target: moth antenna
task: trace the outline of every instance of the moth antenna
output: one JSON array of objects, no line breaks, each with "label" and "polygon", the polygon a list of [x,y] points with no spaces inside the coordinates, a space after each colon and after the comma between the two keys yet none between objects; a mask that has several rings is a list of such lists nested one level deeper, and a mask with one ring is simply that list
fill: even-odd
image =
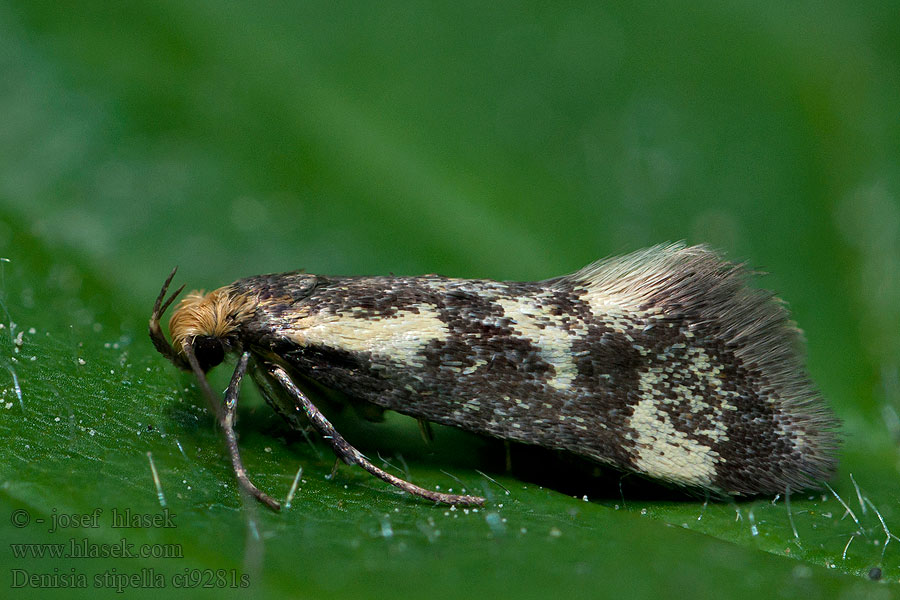
[{"label": "moth antenna", "polygon": [[183,370],[191,370],[190,365],[185,361],[184,357],[177,354],[165,336],[160,325],[160,319],[167,309],[175,299],[183,290],[185,286],[183,285],[176,290],[168,299],[163,302],[169,287],[177,271],[176,266],[165,281],[155,302],[149,323],[149,335],[156,349],[175,365]]},{"label": "moth antenna", "polygon": [[184,289],[186,284],[181,285],[165,302],[160,309],[159,316],[162,316],[170,305],[176,298]]}]

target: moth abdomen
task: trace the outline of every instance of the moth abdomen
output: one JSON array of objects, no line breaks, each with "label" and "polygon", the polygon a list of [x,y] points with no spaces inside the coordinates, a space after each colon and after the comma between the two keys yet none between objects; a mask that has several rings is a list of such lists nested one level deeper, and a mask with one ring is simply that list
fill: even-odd
[{"label": "moth abdomen", "polygon": [[808,380],[799,350],[800,337],[783,304],[768,292],[747,286],[747,271],[704,248],[671,244],[596,263],[570,275],[537,282],[504,282],[439,277],[328,277],[289,273],[247,278],[203,296],[189,296],[174,314],[170,326],[173,338],[182,343],[205,336],[221,339],[226,350],[243,350],[261,364],[276,364],[294,377],[312,380],[379,407],[482,434],[563,450],[662,480],[732,494],[776,493],[815,485],[834,471],[837,422]]}]

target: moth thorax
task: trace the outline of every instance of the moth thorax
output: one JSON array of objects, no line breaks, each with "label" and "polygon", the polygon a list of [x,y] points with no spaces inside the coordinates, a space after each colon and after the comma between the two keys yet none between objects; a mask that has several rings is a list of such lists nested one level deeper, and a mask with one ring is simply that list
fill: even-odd
[{"label": "moth thorax", "polygon": [[[191,345],[198,351],[205,350],[209,351],[211,343],[215,348],[214,354],[221,354],[230,346],[228,338],[235,334],[240,324],[252,311],[253,303],[245,296],[232,294],[227,287],[218,289],[206,294],[201,291],[193,291],[182,299],[169,322],[169,329],[175,351],[182,353],[185,342]],[[220,356],[215,363],[222,361]]]}]

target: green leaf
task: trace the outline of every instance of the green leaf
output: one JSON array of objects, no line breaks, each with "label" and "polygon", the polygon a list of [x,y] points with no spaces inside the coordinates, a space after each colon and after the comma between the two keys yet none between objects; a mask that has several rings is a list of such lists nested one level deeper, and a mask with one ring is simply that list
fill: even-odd
[{"label": "green leaf", "polygon": [[[900,576],[900,522],[897,489],[900,340],[900,150],[896,145],[897,47],[879,7],[835,2],[808,16],[779,5],[662,5],[656,8],[580,5],[487,6],[319,5],[196,2],[81,4],[78,11],[16,1],[0,9],[0,112],[7,116],[0,130],[0,507],[4,543],[0,557],[5,585],[55,595],[96,596],[124,587],[136,595],[241,591],[243,584],[258,597],[428,597],[505,596],[616,597],[889,595]],[[291,508],[277,515],[240,496],[220,435],[194,383],[155,353],[145,333],[152,302],[171,266],[180,265],[178,281],[209,289],[250,274],[300,268],[326,273],[424,273],[534,280],[571,271],[598,257],[676,238],[709,243],[774,273],[761,283],[779,291],[808,335],[810,372],[845,423],[841,470],[827,491],[729,503],[642,490],[608,472],[598,487],[586,481],[553,482],[515,463],[517,477],[503,471],[503,450],[479,438],[440,427],[433,447],[423,443],[412,421],[393,414],[381,425],[338,416],[339,429],[370,456],[420,485],[485,494],[484,509],[452,510],[410,498],[356,469],[337,468],[327,447],[286,429],[247,385],[239,413],[240,447],[251,478],[264,490],[283,500],[303,467]],[[113,528],[113,513],[169,516],[142,528]],[[171,556],[120,557],[121,548]],[[225,366],[213,374],[217,390],[228,381]],[[60,546],[66,557],[34,556]],[[867,581],[872,568],[881,569],[882,582]],[[81,548],[104,556],[73,558]]]}]

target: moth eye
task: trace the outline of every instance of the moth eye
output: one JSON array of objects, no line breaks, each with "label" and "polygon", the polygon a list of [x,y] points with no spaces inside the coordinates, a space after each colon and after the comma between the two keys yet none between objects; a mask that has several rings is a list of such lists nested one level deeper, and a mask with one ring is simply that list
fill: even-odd
[{"label": "moth eye", "polygon": [[196,336],[192,342],[192,348],[199,364],[202,370],[205,372],[223,362],[225,355],[225,349],[222,342],[219,338],[212,336]]}]

